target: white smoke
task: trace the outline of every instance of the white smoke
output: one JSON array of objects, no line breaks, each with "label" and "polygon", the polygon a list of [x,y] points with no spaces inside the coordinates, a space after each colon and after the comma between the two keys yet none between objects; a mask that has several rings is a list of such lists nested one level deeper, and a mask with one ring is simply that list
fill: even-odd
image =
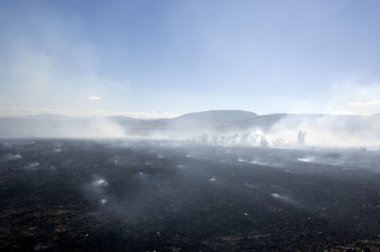
[{"label": "white smoke", "polygon": [[375,116],[362,116],[358,117],[346,116],[332,116],[290,115],[281,120],[272,127],[268,133],[268,137],[273,138],[279,138],[284,139],[286,143],[296,144],[296,140],[297,132],[301,131],[306,132],[305,144],[313,146],[348,147],[371,146],[380,146],[380,128],[379,119]]}]

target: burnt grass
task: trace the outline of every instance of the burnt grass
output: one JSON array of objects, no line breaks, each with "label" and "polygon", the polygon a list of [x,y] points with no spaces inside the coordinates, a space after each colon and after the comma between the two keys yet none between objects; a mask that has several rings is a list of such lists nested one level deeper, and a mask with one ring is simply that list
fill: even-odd
[{"label": "burnt grass", "polygon": [[[161,142],[108,140],[100,141],[79,140],[2,139],[0,146],[0,251],[324,251],[380,251],[380,151],[306,149],[302,150],[218,147]],[[312,157],[310,162],[300,159]]]}]

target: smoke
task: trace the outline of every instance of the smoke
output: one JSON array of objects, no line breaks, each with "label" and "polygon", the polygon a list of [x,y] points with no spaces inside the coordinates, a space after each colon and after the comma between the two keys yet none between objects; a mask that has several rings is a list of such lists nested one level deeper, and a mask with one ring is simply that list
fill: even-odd
[{"label": "smoke", "polygon": [[297,114],[289,114],[272,119],[271,116],[259,116],[257,121],[250,122],[238,121],[230,123],[223,123],[219,124],[192,122],[186,125],[182,122],[176,123],[176,119],[169,121],[139,121],[129,122],[122,124],[128,138],[176,141],[187,143],[213,145],[218,146],[258,146],[268,148],[297,148],[310,146],[319,147],[363,147],[376,148],[380,146],[380,115],[365,116],[349,115],[319,115]]},{"label": "smoke", "polygon": [[304,157],[297,158],[297,161],[301,162],[305,162],[307,163],[311,162],[315,162],[316,158],[315,157],[311,155],[308,155]]},{"label": "smoke", "polygon": [[375,114],[380,112],[380,103],[379,99],[380,91],[380,82],[376,79],[364,73],[358,73],[353,76],[347,77],[333,83],[327,93],[329,99],[325,106],[325,112],[331,114],[345,114],[368,115]]},{"label": "smoke", "polygon": [[96,119],[90,121],[89,128],[86,129],[90,131],[85,134],[81,134],[83,137],[83,135],[87,135],[87,137],[91,137],[112,138],[122,138],[126,136],[124,131],[122,127],[116,123],[106,119]]},{"label": "smoke", "polygon": [[42,137],[53,137],[84,138],[121,138],[125,137],[123,129],[117,124],[109,120],[105,119],[91,119],[77,122],[75,121],[67,123],[63,121],[60,123],[56,124],[54,128],[47,131],[45,136],[39,130],[36,134]]},{"label": "smoke", "polygon": [[[172,117],[176,114],[154,112],[143,112],[127,113],[114,108],[118,105],[123,104],[129,91],[129,81],[125,78],[109,78],[115,75],[104,72],[100,55],[96,54],[95,46],[84,39],[81,35],[81,26],[62,20],[46,8],[41,11],[43,15],[24,14],[23,22],[17,24],[14,29],[6,31],[6,40],[0,46],[0,115],[48,113],[57,113],[65,115],[91,116],[122,115],[136,117]],[[184,121],[177,122],[172,125],[165,125],[165,121],[156,121],[147,126],[143,124],[132,126],[138,129],[126,133],[125,125],[106,119],[81,120],[77,122],[65,120],[57,120],[47,125],[41,125],[37,123],[32,127],[17,131],[11,127],[1,136],[110,138],[119,137],[143,137],[153,139],[177,140],[218,145],[233,145],[275,147],[297,146],[297,135],[299,131],[306,132],[305,145],[320,146],[378,146],[380,142],[380,118],[375,116],[352,117],[290,115],[277,121],[250,127],[240,126],[238,121],[235,128],[231,127],[234,122],[226,122],[225,124]],[[329,98],[325,106],[321,106],[325,112],[336,114],[370,114],[380,111],[380,85],[377,81],[369,80],[359,76],[334,83],[328,93]],[[3,11],[1,13],[6,20],[14,20]],[[109,108],[110,100],[114,106]]]},{"label": "smoke", "polygon": [[[23,137],[52,138],[124,138],[126,135],[123,128],[117,123],[105,118],[72,118],[63,116],[47,115],[41,115],[41,116],[5,118],[1,119],[1,124],[0,137],[14,137],[18,138]],[[54,152],[60,152],[60,148],[58,147],[54,148]]]},{"label": "smoke", "polygon": [[[83,36],[82,24],[79,19],[64,20],[44,3],[24,3],[23,11],[5,10],[0,11],[1,17],[0,24],[9,24],[12,29],[4,29],[3,38],[0,48],[0,81],[1,85],[0,100],[0,115],[10,115],[21,114],[26,115],[49,112],[49,113],[69,115],[78,115],[78,110],[82,115],[88,116],[92,111],[107,110],[112,110],[109,103],[112,99],[112,104],[122,104],[129,90],[129,81],[124,77],[117,77],[109,71],[103,71],[102,58],[96,49],[96,46]],[[23,13],[22,17],[15,17],[8,13]]]},{"label": "smoke", "polygon": [[291,198],[287,196],[276,193],[271,193],[273,194],[270,194],[272,198],[279,200],[285,203],[294,205],[298,203]]},{"label": "smoke", "polygon": [[138,138],[140,133],[142,138],[170,140],[199,144],[231,146],[254,146],[284,148],[315,146],[316,147],[366,147],[375,148],[380,146],[380,115],[366,116],[340,115],[318,115],[296,114],[288,114],[288,115],[280,117],[273,121],[266,122],[267,118],[259,119],[263,125],[254,122],[248,127],[244,127],[239,124],[242,122],[234,122],[231,124],[226,124],[225,128],[216,126],[211,124],[192,124],[186,125],[171,123],[173,124],[162,126],[151,126],[150,130],[140,131],[142,132],[127,131],[129,135],[134,136]]},{"label": "smoke", "polygon": [[302,131],[306,132],[305,145],[318,146],[341,147],[377,146],[380,145],[380,123],[378,116],[338,116],[328,115],[324,116],[310,115],[290,115],[275,124],[271,128],[268,133],[269,138],[277,138],[284,139],[286,143],[296,144],[296,140],[297,132]]}]

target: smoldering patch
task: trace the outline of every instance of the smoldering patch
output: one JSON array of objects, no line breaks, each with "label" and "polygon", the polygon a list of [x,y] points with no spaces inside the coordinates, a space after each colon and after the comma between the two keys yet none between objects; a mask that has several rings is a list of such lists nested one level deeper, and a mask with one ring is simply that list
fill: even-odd
[{"label": "smoldering patch", "polygon": [[242,158],[238,158],[238,162],[248,163],[250,162]]},{"label": "smoldering patch", "polygon": [[0,156],[0,161],[13,161],[22,159],[22,155],[19,153],[15,154],[6,154],[1,157]]},{"label": "smoldering patch", "polygon": [[185,156],[188,158],[194,158],[194,154],[190,152],[188,152]]},{"label": "smoldering patch", "polygon": [[259,188],[259,186],[251,183],[244,183],[244,186],[247,188],[251,189],[255,189]]},{"label": "smoldering patch", "polygon": [[285,203],[292,204],[296,204],[296,201],[290,197],[288,196],[277,193],[274,193],[270,194],[271,197],[277,200],[281,201]]},{"label": "smoldering patch", "polygon": [[[250,164],[254,165],[267,166],[269,165],[269,163],[264,161],[258,160],[257,159],[247,160],[243,158],[238,158],[238,162]],[[274,163],[271,165],[275,166],[276,164]]]},{"label": "smoldering patch", "polygon": [[109,161],[109,162],[114,164],[117,165],[121,163],[120,161],[121,161],[119,156],[115,155],[117,156],[113,156]]},{"label": "smoldering patch", "polygon": [[94,176],[94,177],[91,182],[88,183],[84,185],[83,190],[86,197],[94,202],[98,202],[101,205],[105,205],[108,201],[106,197],[106,188],[107,188],[109,184],[105,178],[97,176]]},{"label": "smoldering patch", "polygon": [[256,165],[260,165],[264,166],[269,164],[266,162],[255,159],[247,160],[249,159],[239,158],[238,157],[238,162],[249,164]]},{"label": "smoldering patch", "polygon": [[108,182],[104,179],[103,178],[99,178],[99,179],[94,180],[92,183],[93,186],[97,188],[104,187],[108,186]]},{"label": "smoldering patch", "polygon": [[214,176],[208,179],[210,182],[215,182],[216,181],[216,177]]},{"label": "smoldering patch", "polygon": [[53,153],[54,152],[58,153],[62,151],[63,150],[59,147],[54,147],[53,149]]},{"label": "smoldering patch", "polygon": [[24,167],[25,170],[27,170],[31,171],[39,169],[40,163],[38,162],[32,162],[30,163],[25,166]]},{"label": "smoldering patch", "polygon": [[305,155],[307,156],[297,158],[298,163],[299,162],[310,163],[316,162],[316,157],[311,155]]},{"label": "smoldering patch", "polygon": [[2,141],[1,143],[0,141],[0,146],[3,147],[8,148],[9,149],[13,147],[13,144],[9,142]]}]

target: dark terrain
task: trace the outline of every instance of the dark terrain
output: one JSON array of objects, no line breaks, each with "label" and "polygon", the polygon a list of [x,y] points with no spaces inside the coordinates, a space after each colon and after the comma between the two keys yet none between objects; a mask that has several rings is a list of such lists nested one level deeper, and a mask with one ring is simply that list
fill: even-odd
[{"label": "dark terrain", "polygon": [[129,141],[43,140],[34,139],[18,140],[2,139],[0,146],[0,251],[214,251],[380,251],[380,151],[321,149],[307,149],[303,150],[201,146],[168,142]]}]

